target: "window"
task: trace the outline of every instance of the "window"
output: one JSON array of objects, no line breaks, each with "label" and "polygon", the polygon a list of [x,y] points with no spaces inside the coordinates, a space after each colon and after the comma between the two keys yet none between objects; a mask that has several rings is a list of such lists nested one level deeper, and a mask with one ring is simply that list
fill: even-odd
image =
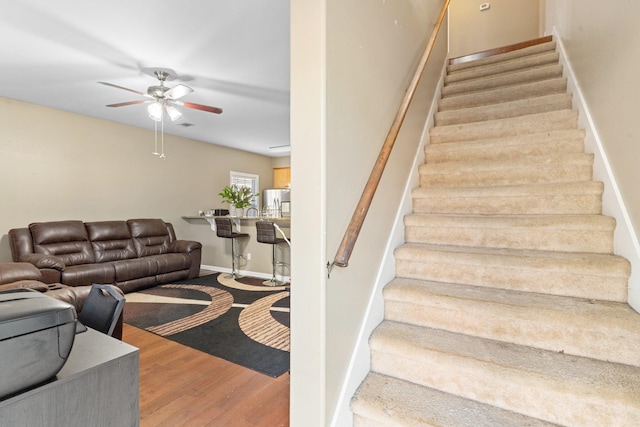
[{"label": "window", "polygon": [[[230,185],[235,185],[239,187],[247,187],[251,189],[252,193],[259,194],[259,176],[255,174],[251,174],[247,173],[231,171],[230,174]],[[252,201],[252,207],[254,207],[260,211],[259,202],[259,197],[254,197]]]}]

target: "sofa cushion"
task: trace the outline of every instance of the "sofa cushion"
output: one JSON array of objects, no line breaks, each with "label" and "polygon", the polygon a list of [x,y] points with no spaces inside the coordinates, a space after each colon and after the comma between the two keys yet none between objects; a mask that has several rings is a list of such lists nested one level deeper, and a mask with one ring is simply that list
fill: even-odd
[{"label": "sofa cushion", "polygon": [[165,222],[160,219],[130,219],[127,222],[134,244],[138,257],[142,257],[167,253],[171,239]]},{"label": "sofa cushion", "polygon": [[95,258],[93,249],[89,240],[83,221],[55,221],[57,222],[33,223],[29,225],[33,240],[34,252],[39,254],[54,255],[60,258],[66,266],[95,263]]},{"label": "sofa cushion", "polygon": [[99,222],[90,222],[84,223],[95,254],[95,258],[98,263],[135,258],[136,253],[129,229],[125,221],[103,221]]},{"label": "sofa cushion", "polygon": [[191,259],[188,254],[180,253],[166,253],[168,254],[155,255],[148,258],[155,260],[158,266],[158,274],[161,274],[176,271],[185,270],[189,270],[191,263]]},{"label": "sofa cushion", "polygon": [[142,258],[138,258],[126,260],[122,260],[115,263],[114,264],[116,274],[115,278],[118,283],[149,276],[154,277],[158,272],[158,264],[155,259],[148,257],[144,257]]},{"label": "sofa cushion", "polygon": [[116,285],[125,293],[134,292],[138,290],[148,288],[154,286],[158,284],[157,280],[157,276],[148,276],[122,282],[117,282]]},{"label": "sofa cushion", "polygon": [[181,270],[160,274],[156,277],[157,283],[172,283],[189,278],[189,270]]},{"label": "sofa cushion", "polygon": [[70,266],[66,267],[62,273],[62,283],[72,286],[81,286],[93,284],[115,284],[115,268],[114,263],[102,263],[100,264],[89,264]]}]

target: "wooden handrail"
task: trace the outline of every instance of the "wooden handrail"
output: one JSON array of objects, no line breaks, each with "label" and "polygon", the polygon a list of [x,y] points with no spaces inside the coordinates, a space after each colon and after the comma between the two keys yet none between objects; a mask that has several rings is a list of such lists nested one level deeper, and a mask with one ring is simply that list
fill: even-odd
[{"label": "wooden handrail", "polygon": [[350,257],[381,178],[383,172],[397,138],[401,126],[405,118],[434,47],[440,29],[448,7],[451,0],[445,0],[431,35],[428,41],[415,73],[402,101],[365,187],[332,263],[327,265],[329,274],[334,266],[347,267]]}]

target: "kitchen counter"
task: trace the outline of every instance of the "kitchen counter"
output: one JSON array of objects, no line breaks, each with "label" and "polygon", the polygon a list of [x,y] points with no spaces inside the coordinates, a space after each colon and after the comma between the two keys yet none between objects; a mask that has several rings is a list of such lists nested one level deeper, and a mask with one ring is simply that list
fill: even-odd
[{"label": "kitchen counter", "polygon": [[[264,220],[271,221],[278,225],[279,227],[288,228],[290,227],[290,217],[233,217],[225,216],[225,218],[231,218],[234,222],[239,231],[241,231],[241,227],[245,225],[253,227],[256,221]],[[215,216],[182,216],[182,219],[188,222],[195,222],[206,221],[210,223],[213,231],[215,228]]]},{"label": "kitchen counter", "polygon": [[[233,219],[235,231],[249,234],[249,238],[242,238],[237,240],[237,254],[241,256],[239,268],[241,274],[255,277],[270,278],[272,274],[272,245],[258,242],[256,238],[256,223],[262,220],[272,220],[280,230],[276,229],[276,235],[281,238],[283,233],[288,239],[290,235],[290,218],[286,217],[269,218],[259,217],[225,217]],[[231,240],[216,237],[215,216],[195,216],[182,216],[183,220],[191,224],[189,238],[203,243],[203,266],[211,270],[223,272],[231,271],[227,268],[231,263]],[[278,245],[277,257],[278,261],[290,265],[290,250],[289,245]],[[279,266],[278,272],[282,280],[288,281],[289,271],[288,267]]]}]

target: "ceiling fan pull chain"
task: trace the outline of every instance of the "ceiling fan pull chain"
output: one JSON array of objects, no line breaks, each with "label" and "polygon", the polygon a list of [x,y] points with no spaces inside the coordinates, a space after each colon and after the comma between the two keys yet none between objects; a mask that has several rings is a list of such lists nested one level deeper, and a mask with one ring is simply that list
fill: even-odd
[{"label": "ceiling fan pull chain", "polygon": [[165,159],[166,157],[164,153],[164,115],[165,114],[161,113],[161,121],[160,119],[161,127],[161,153],[160,157],[161,159]]},{"label": "ceiling fan pull chain", "polygon": [[152,154],[155,156],[159,156],[158,150],[157,131],[157,123],[158,122],[154,121],[154,150]]}]

